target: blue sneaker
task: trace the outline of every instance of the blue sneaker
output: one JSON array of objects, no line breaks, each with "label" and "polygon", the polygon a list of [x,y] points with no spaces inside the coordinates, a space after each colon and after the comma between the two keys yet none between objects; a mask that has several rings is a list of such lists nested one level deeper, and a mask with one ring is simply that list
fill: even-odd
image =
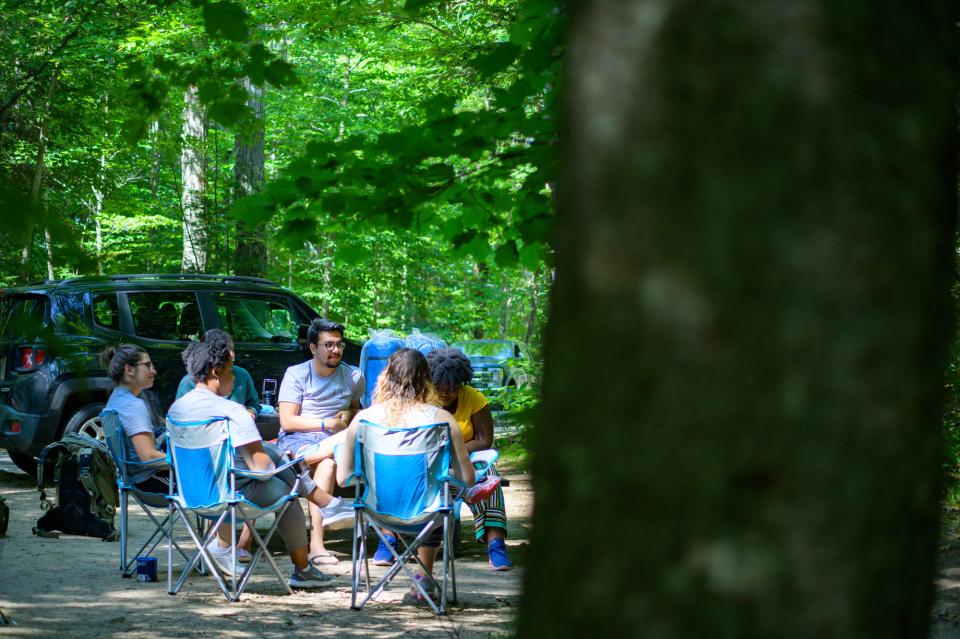
[{"label": "blue sneaker", "polygon": [[503,539],[495,538],[488,543],[488,549],[489,562],[493,570],[498,571],[509,571],[512,567],[512,563],[509,558],[506,549],[505,543]]},{"label": "blue sneaker", "polygon": [[[394,561],[394,556],[382,539],[381,539],[373,558],[373,564],[379,566],[390,566]],[[395,551],[398,543],[396,538],[390,535],[385,535],[385,537]]]}]

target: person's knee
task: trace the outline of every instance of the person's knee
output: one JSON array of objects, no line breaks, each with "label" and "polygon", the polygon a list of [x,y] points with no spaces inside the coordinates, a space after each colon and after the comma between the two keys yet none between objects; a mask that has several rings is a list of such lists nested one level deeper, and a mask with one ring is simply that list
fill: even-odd
[{"label": "person's knee", "polygon": [[335,460],[328,458],[318,461],[315,467],[314,478],[328,476],[336,472]]}]

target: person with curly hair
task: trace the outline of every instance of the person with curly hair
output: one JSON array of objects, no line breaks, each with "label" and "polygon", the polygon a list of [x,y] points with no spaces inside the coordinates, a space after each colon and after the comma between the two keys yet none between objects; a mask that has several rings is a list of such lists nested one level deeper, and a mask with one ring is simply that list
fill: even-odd
[{"label": "person with curly hair", "polygon": [[[195,388],[174,402],[168,413],[169,418],[182,422],[227,418],[229,422],[230,437],[235,449],[235,463],[237,467],[263,471],[275,468],[280,460],[280,450],[264,446],[253,418],[243,406],[228,399],[234,387],[232,340],[228,334],[220,331],[207,334],[204,341],[191,343],[182,355],[188,373],[196,382]],[[299,502],[293,502],[280,519],[277,530],[284,542],[293,564],[289,585],[295,588],[316,588],[334,584],[334,578],[321,572],[308,561],[308,547],[304,515]],[[235,489],[251,502],[265,506],[273,503],[290,491],[298,476],[289,468],[265,480],[246,478],[237,480]],[[233,564],[234,555],[229,546],[230,533],[229,524],[223,524],[218,531],[218,539],[212,540],[207,549],[221,570],[227,574],[240,572],[239,566]],[[299,494],[315,505],[326,506],[332,497],[313,482],[304,472],[299,476]]]},{"label": "person with curly hair", "polygon": [[[427,357],[437,404],[454,415],[469,453],[493,447],[493,420],[488,401],[481,392],[467,384],[473,379],[473,370],[469,358],[460,350],[453,348],[439,348],[430,352]],[[512,565],[506,550],[505,540],[507,523],[503,490],[499,487],[485,500],[468,504],[474,517],[476,538],[479,543],[486,543],[489,562],[494,571],[509,571]]]},{"label": "person with curly hair", "polygon": [[[345,441],[338,454],[337,479],[342,486],[355,469],[354,450],[357,429],[362,427],[361,422],[365,421],[388,427],[407,428],[447,422],[449,428],[453,454],[450,472],[461,479],[468,488],[474,485],[475,475],[459,426],[451,413],[430,403],[432,393],[429,368],[425,357],[417,350],[404,348],[396,351],[390,357],[386,367],[378,378],[370,407],[359,412],[353,419],[345,434]],[[415,577],[429,593],[435,591],[435,582],[425,576],[431,573],[442,539],[442,527],[438,527],[418,549],[418,556],[427,572],[417,572]],[[412,603],[424,601],[417,587],[412,587],[403,600]]]}]

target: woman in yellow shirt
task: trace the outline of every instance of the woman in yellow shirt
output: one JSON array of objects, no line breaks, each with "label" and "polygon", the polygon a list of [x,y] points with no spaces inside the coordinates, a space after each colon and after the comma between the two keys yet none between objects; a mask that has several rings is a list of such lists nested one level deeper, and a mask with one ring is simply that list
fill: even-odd
[{"label": "woman in yellow shirt", "polygon": [[[457,349],[443,348],[431,351],[427,357],[438,405],[453,414],[459,426],[468,452],[493,448],[493,418],[486,398],[478,390],[466,384],[473,378],[473,371],[470,361],[464,353]],[[486,543],[491,567],[497,571],[510,570],[512,566],[505,547],[506,517],[503,491],[498,487],[488,498],[475,504],[468,504],[474,516],[477,542]]]}]

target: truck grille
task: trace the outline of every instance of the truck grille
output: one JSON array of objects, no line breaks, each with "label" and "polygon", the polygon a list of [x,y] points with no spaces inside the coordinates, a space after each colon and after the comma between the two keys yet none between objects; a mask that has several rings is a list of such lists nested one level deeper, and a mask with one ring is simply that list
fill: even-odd
[{"label": "truck grille", "polygon": [[473,385],[483,388],[493,388],[502,386],[503,382],[503,369],[499,368],[492,368],[488,369],[482,369],[474,371]]}]

